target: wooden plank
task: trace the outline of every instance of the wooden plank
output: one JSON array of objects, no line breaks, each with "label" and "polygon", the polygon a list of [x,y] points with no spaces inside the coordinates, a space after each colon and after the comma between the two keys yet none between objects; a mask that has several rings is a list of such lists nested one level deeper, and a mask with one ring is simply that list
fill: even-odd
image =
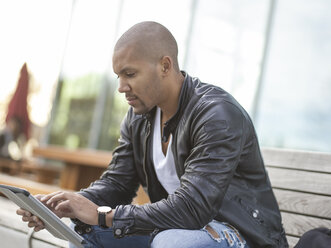
[{"label": "wooden plank", "polygon": [[60,186],[67,189],[74,190],[79,190],[88,186],[94,181],[99,178],[103,171],[106,170],[112,158],[111,152],[107,151],[96,150],[88,149],[74,149],[74,150],[59,146],[47,146],[43,147],[38,147],[33,150],[34,155],[45,159],[49,159],[59,161],[65,164],[65,167],[61,174],[60,179]]},{"label": "wooden plank", "polygon": [[54,184],[58,179],[62,170],[62,166],[54,166],[42,163],[36,160],[26,160],[21,162],[21,167],[19,175],[23,177],[26,175],[31,175],[35,176],[37,182],[49,184]]},{"label": "wooden plank", "polygon": [[66,241],[64,244],[55,244],[44,241],[36,240],[38,239],[33,239],[32,242],[32,248],[67,248],[69,247],[67,243]]},{"label": "wooden plank", "polygon": [[0,204],[1,208],[0,215],[0,226],[3,226],[14,230],[18,230],[23,233],[27,234],[29,230],[28,226],[22,221],[20,216],[16,214],[16,209],[17,211],[18,207],[16,204],[4,197],[0,197]]},{"label": "wooden plank", "polygon": [[5,158],[0,158],[0,171],[3,172],[7,173],[11,175],[14,175],[19,173],[21,167],[21,163],[20,162]]},{"label": "wooden plank", "polygon": [[287,236],[288,244],[289,244],[289,248],[293,248],[297,243],[299,240],[299,238],[291,236]]},{"label": "wooden plank", "polygon": [[[35,232],[33,235],[33,242],[31,243],[44,243],[44,245],[48,244],[48,246],[52,246],[63,247],[68,247],[68,241],[60,239],[54,236],[46,230],[45,229],[38,232]],[[33,246],[31,247],[39,247],[37,246],[31,245]],[[65,220],[67,220],[66,218]]]},{"label": "wooden plank", "polygon": [[6,227],[4,227],[0,225],[0,229],[1,247],[4,248],[19,248],[17,247],[24,248],[28,248],[27,234],[20,232],[15,231],[17,230],[10,229]]},{"label": "wooden plank", "polygon": [[286,190],[274,189],[274,192],[279,205],[280,210],[284,211],[295,212],[308,215],[313,216],[330,219],[331,221],[331,197],[317,195],[313,194],[297,192],[290,191]]},{"label": "wooden plank", "polygon": [[107,168],[112,158],[111,152],[107,151],[98,150],[90,149],[68,149],[64,147],[58,146],[49,145],[44,147],[37,147],[33,149],[33,156],[49,159],[82,165],[87,165],[92,167]]},{"label": "wooden plank", "polygon": [[79,165],[75,164],[67,164],[61,174],[60,179],[60,187],[62,188],[74,190],[78,190],[76,186],[79,179]]},{"label": "wooden plank", "polygon": [[282,218],[283,223],[286,234],[289,235],[299,237],[309,230],[314,229],[312,228],[322,227],[331,228],[331,220],[327,220],[318,218],[311,217],[295,214],[283,212],[281,212]]},{"label": "wooden plank", "polygon": [[3,174],[0,174],[0,184],[4,184],[17,187],[23,188],[29,191],[32,195],[39,194],[48,194],[57,191],[61,190],[61,188],[56,186],[40,183],[31,180],[7,175]]},{"label": "wooden plank", "polygon": [[[28,238],[27,234],[6,227],[0,226],[0,228],[1,248],[29,248],[28,242]],[[32,247],[35,248],[67,248],[68,246],[67,242],[62,242],[52,243],[52,240],[46,241],[48,240],[40,240],[32,238]]]},{"label": "wooden plank", "polygon": [[80,166],[77,173],[78,177],[73,189],[75,190],[79,190],[83,188],[87,188],[91,183],[100,178],[100,177],[105,170],[104,168],[91,167],[87,166]]},{"label": "wooden plank", "polygon": [[322,172],[327,173],[331,173],[331,154],[329,153],[315,152],[295,150],[291,150],[272,148],[261,148],[262,152],[264,161],[267,166],[271,166],[293,168],[298,168],[302,170],[309,170]]},{"label": "wooden plank", "polygon": [[304,192],[322,194],[326,195],[331,196],[331,174],[328,174],[311,172],[287,169],[273,168],[267,168],[271,182],[273,188],[286,189],[296,190]]}]

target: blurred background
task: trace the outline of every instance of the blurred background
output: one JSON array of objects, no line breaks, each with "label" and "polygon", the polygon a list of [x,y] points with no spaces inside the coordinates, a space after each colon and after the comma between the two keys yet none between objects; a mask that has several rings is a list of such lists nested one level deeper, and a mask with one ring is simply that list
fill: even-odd
[{"label": "blurred background", "polygon": [[[136,23],[149,20],[160,22],[172,32],[178,42],[180,68],[206,82],[220,86],[232,94],[249,113],[254,123],[261,146],[331,153],[331,0],[325,0],[87,0],[0,0],[0,183],[25,188],[33,194],[46,194],[64,189],[77,191],[90,185],[106,169],[111,158],[111,152],[117,144],[120,124],[128,108],[127,101],[117,91],[118,82],[112,70],[112,52],[114,44],[123,32]],[[320,173],[301,172],[292,168],[280,175],[275,168],[267,168],[273,175],[272,183],[278,187],[302,192],[297,186],[308,185],[305,190],[309,192],[321,185],[325,197],[330,191],[328,172],[329,159],[318,155],[313,157],[288,153],[284,158],[284,167],[297,162],[305,171],[307,162],[313,165],[309,170],[321,170]],[[0,237],[6,247],[20,247],[27,242],[27,228],[15,213],[16,206],[0,198],[1,211],[0,222]],[[327,201],[310,196],[302,201],[305,215],[310,217],[309,226],[324,223],[320,216],[328,215],[323,208],[315,221],[306,211],[314,208],[311,204],[322,206]],[[68,247],[64,241],[52,241],[45,231],[36,242],[56,243],[56,247]],[[140,186],[133,204],[144,204],[150,200]],[[283,218],[294,225],[299,226],[292,218]],[[292,208],[286,214],[293,212],[292,205],[284,203]],[[301,208],[295,203],[295,212]],[[296,239],[303,233],[295,233]],[[295,216],[294,220],[304,220]]]},{"label": "blurred background", "polygon": [[13,0],[0,2],[0,129],[5,129],[11,102],[19,88],[17,83],[24,81],[24,63],[26,70],[25,83],[27,116],[23,125],[30,130],[22,138],[23,149],[17,149],[17,157],[29,156],[32,147],[45,144],[59,145],[69,148],[87,148],[111,151],[116,146],[119,135],[119,125],[128,107],[124,97],[117,92],[117,81],[112,69],[111,60],[114,43],[122,33],[137,22],[151,20],[163,23],[174,35],[179,45],[179,62],[182,69],[206,82],[218,85],[233,94],[249,113],[253,119],[261,145],[265,146],[331,152],[331,17],[330,12],[331,2],[326,0],[180,0],[159,1],[155,0],[53,0]]}]

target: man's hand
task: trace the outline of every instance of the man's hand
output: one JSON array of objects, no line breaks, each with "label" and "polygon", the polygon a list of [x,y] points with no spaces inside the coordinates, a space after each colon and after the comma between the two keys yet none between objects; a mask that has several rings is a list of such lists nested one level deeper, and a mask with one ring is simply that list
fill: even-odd
[{"label": "man's hand", "polygon": [[[19,208],[16,212],[17,214],[22,216],[22,220],[25,222],[28,222],[28,227],[34,228],[34,231],[39,231],[45,228],[44,223],[36,216],[35,216],[31,213],[30,212],[25,210],[21,208]],[[36,195],[35,197],[39,200],[44,196],[42,195]]]},{"label": "man's hand", "polygon": [[87,224],[94,225],[98,225],[98,215],[97,210],[98,206],[90,200],[79,194],[71,192],[65,192],[59,191],[42,197],[41,200],[43,203],[51,209],[61,218],[63,217],[76,218],[83,222]]},{"label": "man's hand", "polygon": [[[58,191],[60,192],[55,192],[48,195],[36,195],[35,197],[48,207],[51,210],[60,218],[65,217],[72,218],[76,218],[83,222],[87,224],[94,225],[98,225],[98,220],[97,205],[86,198],[76,193],[70,192],[66,192]],[[28,211],[21,208],[16,211],[17,215],[21,215],[24,222],[28,222],[28,226],[32,228],[37,232],[45,228],[44,224],[39,218]]]}]

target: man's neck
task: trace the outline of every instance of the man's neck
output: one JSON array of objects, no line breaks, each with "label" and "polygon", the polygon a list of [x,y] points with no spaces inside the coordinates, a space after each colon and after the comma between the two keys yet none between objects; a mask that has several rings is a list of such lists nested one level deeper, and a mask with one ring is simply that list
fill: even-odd
[{"label": "man's neck", "polygon": [[184,81],[184,77],[180,72],[180,76],[179,73],[173,80],[169,81],[169,85],[168,87],[167,98],[165,102],[159,106],[161,110],[161,119],[162,123],[164,123],[170,119],[176,112],[178,108],[179,99],[182,86]]}]

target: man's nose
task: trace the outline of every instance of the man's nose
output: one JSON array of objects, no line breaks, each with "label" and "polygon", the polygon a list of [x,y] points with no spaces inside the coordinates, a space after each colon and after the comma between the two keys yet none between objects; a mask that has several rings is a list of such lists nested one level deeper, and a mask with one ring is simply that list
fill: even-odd
[{"label": "man's nose", "polygon": [[119,79],[119,83],[118,90],[120,93],[125,93],[131,90],[130,86],[124,81],[126,80],[123,80]]}]

